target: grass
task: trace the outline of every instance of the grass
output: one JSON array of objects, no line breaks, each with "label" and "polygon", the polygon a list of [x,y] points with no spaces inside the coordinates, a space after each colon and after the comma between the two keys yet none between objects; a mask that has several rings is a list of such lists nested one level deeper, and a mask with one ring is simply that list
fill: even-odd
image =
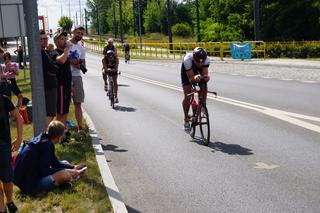
[{"label": "grass", "polygon": [[[111,204],[108,198],[106,190],[102,180],[95,156],[87,126],[86,125],[85,134],[80,135],[73,131],[70,141],[71,142],[60,145],[56,145],[56,153],[59,159],[68,161],[73,164],[80,163],[87,164],[88,168],[84,175],[78,180],[72,183],[71,187],[63,189],[59,188],[49,192],[45,192],[35,196],[29,196],[23,195],[17,187],[14,187],[14,200],[19,209],[19,212],[72,212],[76,213],[87,212],[112,212]],[[23,91],[23,95],[27,97],[31,100],[30,75],[28,70],[27,75],[27,79],[25,82],[22,75],[20,75],[17,81],[20,89]],[[23,139],[27,140],[33,137],[33,129],[32,124],[26,124],[24,127]],[[68,119],[75,122],[73,105],[71,105]],[[11,131],[12,138],[15,138],[15,123],[13,121],[11,128],[13,131]],[[16,101],[15,97],[12,101]]]}]

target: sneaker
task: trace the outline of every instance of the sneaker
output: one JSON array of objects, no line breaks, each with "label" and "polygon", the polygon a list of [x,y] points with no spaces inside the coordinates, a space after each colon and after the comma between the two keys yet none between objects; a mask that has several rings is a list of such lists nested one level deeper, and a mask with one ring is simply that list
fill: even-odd
[{"label": "sneaker", "polygon": [[118,97],[115,98],[115,103],[119,103]]},{"label": "sneaker", "polygon": [[10,203],[9,204],[8,202],[7,207],[9,211],[9,213],[15,213],[18,209],[14,203],[12,202]]},{"label": "sneaker", "polygon": [[185,122],[184,125],[184,131],[189,134],[191,130],[191,126],[190,126],[189,122]]}]

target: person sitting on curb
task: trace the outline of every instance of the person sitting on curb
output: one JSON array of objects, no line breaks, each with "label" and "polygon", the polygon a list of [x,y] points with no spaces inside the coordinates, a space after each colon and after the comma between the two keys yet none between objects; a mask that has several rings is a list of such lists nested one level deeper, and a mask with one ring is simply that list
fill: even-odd
[{"label": "person sitting on curb", "polygon": [[61,185],[69,182],[80,177],[81,172],[79,171],[84,165],[74,165],[70,164],[65,161],[59,161],[55,154],[55,149],[54,145],[59,143],[63,140],[65,127],[62,122],[55,120],[48,125],[47,132],[39,134],[39,135],[31,139],[20,152],[17,158],[14,170],[14,184],[17,185],[24,194],[33,195],[37,194],[41,192],[53,189]]}]

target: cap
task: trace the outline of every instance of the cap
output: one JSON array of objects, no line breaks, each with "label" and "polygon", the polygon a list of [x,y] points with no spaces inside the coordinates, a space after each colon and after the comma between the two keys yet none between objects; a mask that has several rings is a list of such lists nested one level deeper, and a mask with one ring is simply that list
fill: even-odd
[{"label": "cap", "polygon": [[113,42],[113,40],[114,39],[110,38],[109,37],[108,42]]},{"label": "cap", "polygon": [[67,32],[61,31],[62,32],[59,31],[55,33],[54,40],[55,42],[60,36],[64,35],[63,36],[67,37],[68,36]]},{"label": "cap", "polygon": [[75,25],[74,30],[80,29],[81,30],[85,30],[85,28],[83,26],[79,25],[77,26],[76,27]]}]

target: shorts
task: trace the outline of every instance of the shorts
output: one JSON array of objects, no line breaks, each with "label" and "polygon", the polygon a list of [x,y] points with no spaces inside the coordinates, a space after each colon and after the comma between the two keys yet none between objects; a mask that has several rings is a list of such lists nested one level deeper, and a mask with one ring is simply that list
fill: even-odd
[{"label": "shorts", "polygon": [[11,90],[17,97],[20,93],[21,95],[21,92],[17,84],[16,79],[8,79],[11,83]]},{"label": "shorts", "polygon": [[83,103],[84,101],[84,92],[82,78],[81,76],[74,76],[72,77],[73,87],[73,102],[76,103]]},{"label": "shorts", "polygon": [[69,113],[69,109],[71,100],[71,87],[66,86],[64,85],[60,85],[59,87],[58,85],[58,89],[57,106],[57,114],[59,114],[64,115]]},{"label": "shorts", "polygon": [[53,178],[52,175],[48,175],[50,176],[43,177],[36,186],[35,193],[39,193],[45,191],[53,189],[57,187]]},{"label": "shorts", "polygon": [[11,144],[4,144],[1,140],[0,142],[0,180],[5,183],[12,182],[13,180],[13,172],[11,162]]},{"label": "shorts", "polygon": [[181,80],[182,86],[191,85],[191,84],[186,73],[186,71],[182,70],[181,71]]},{"label": "shorts", "polygon": [[4,80],[0,80],[0,94],[5,95],[8,97],[12,96],[11,95],[11,85],[8,81]]},{"label": "shorts", "polygon": [[54,89],[50,89],[45,91],[46,110],[46,116],[51,117],[52,117],[56,116],[57,108],[57,90],[55,87]]}]

